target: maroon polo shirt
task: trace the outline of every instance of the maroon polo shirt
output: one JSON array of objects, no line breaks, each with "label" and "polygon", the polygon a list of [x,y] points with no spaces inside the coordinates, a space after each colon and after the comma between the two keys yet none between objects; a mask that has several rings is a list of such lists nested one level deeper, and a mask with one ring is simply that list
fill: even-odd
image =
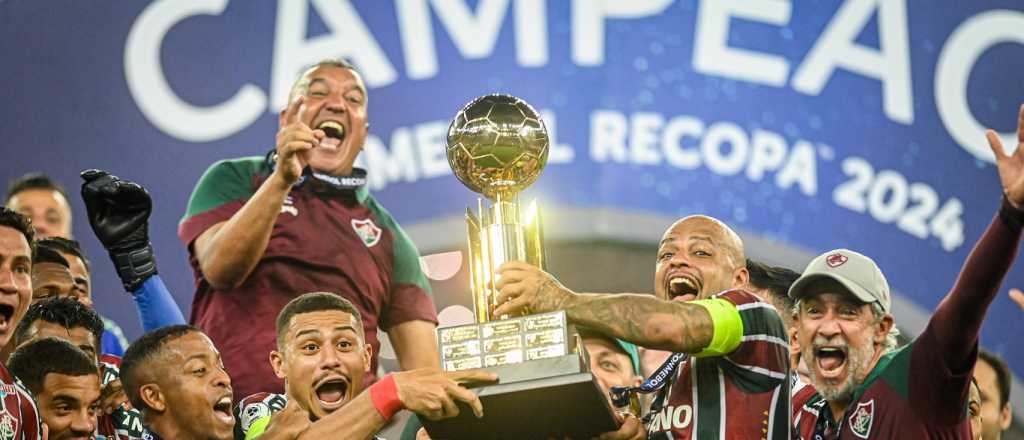
[{"label": "maroon polo shirt", "polygon": [[370,384],[374,379],[380,345],[377,332],[411,320],[437,321],[427,279],[421,269],[417,249],[387,211],[372,197],[364,186],[349,190],[327,189],[310,182],[293,189],[285,201],[275,223],[265,252],[248,278],[237,288],[217,289],[207,281],[195,256],[194,240],[211,226],[228,220],[243,206],[270,174],[271,170],[262,157],[249,157],[217,162],[206,171],[193,191],[186,214],[179,225],[178,236],[188,248],[196,286],[190,322],[207,333],[220,351],[233,383],[234,395],[242,397],[259,392],[283,392],[283,382],[274,375],[267,357],[276,346],[275,319],[280,310],[292,299],[304,293],[323,291],[338,294],[352,302],[361,312],[366,340],[373,348]]}]

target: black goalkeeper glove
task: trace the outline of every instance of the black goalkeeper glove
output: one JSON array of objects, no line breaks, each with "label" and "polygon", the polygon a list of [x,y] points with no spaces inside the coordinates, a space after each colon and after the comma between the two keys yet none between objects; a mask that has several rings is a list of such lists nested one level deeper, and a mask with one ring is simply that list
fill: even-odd
[{"label": "black goalkeeper glove", "polygon": [[112,261],[127,292],[134,292],[146,279],[157,273],[155,258],[148,234],[148,222],[152,209],[152,201],[147,191],[136,183],[122,180],[105,171],[92,169],[81,172],[84,182],[81,189],[81,194],[86,206],[89,222],[96,236],[108,251]]}]

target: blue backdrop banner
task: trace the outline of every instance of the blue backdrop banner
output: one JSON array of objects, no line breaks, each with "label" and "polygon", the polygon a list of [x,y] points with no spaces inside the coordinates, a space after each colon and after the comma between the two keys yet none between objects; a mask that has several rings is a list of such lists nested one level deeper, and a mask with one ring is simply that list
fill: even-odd
[{"label": "blue backdrop banner", "polygon": [[[553,139],[548,169],[530,191],[548,204],[586,209],[605,208],[673,217],[698,212],[716,216],[742,230],[815,254],[838,246],[856,249],[877,259],[895,291],[925,312],[932,310],[952,284],[967,253],[997,210],[1001,188],[982,129],[993,126],[1012,147],[1017,108],[1024,100],[1024,11],[1019,0],[993,0],[988,2],[723,0],[548,1],[544,0],[408,0],[351,2],[343,0],[90,2],[0,1],[0,82],[4,83],[1,178],[9,179],[29,171],[44,171],[76,190],[78,170],[101,167],[147,186],[156,202],[152,231],[162,273],[187,311],[193,288],[185,250],[174,234],[192,188],[204,169],[221,158],[263,154],[272,147],[278,112],[298,71],[321,58],[344,57],[356,64],[368,85],[371,134],[360,160],[369,169],[370,187],[404,226],[460,215],[471,195],[452,175],[445,158],[444,141],[449,121],[463,104],[484,93],[501,92],[520,96],[542,112]],[[982,344],[1005,355],[1019,377],[1024,375],[1024,346],[1014,339],[1024,333],[1024,312],[1006,298],[1006,287],[1024,287],[1024,271],[1014,269],[985,321]],[[123,324],[130,335],[138,335],[136,320],[107,262],[98,262],[96,278],[98,308]],[[97,261],[104,254],[88,228],[81,201],[74,198],[75,232]]]}]

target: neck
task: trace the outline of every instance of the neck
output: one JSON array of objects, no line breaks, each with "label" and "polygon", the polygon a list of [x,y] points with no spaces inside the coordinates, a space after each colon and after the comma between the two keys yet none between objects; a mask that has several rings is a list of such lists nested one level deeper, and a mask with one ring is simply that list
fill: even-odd
[{"label": "neck", "polygon": [[842,402],[829,400],[827,403],[834,419],[837,420],[841,419],[845,413],[846,408],[849,406],[849,401],[844,401]]},{"label": "neck", "polygon": [[355,165],[345,168],[337,170],[324,170],[313,168],[314,172],[335,177],[346,177],[351,176],[354,166]]},{"label": "neck", "polygon": [[165,439],[198,440],[205,440],[192,436],[178,425],[169,415],[160,415],[146,414],[150,417],[145,417],[146,425],[149,430],[157,434],[160,438]]}]

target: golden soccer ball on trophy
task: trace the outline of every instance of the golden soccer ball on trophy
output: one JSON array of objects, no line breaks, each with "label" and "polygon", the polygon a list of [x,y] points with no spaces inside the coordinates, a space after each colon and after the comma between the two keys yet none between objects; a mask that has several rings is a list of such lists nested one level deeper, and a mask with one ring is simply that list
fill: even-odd
[{"label": "golden soccer ball on trophy", "polygon": [[490,94],[475,99],[458,112],[450,126],[447,137],[447,157],[454,174],[471,190],[493,200],[498,196],[510,197],[531,184],[538,178],[547,163],[549,140],[546,128],[537,111],[522,99],[505,94]]}]

